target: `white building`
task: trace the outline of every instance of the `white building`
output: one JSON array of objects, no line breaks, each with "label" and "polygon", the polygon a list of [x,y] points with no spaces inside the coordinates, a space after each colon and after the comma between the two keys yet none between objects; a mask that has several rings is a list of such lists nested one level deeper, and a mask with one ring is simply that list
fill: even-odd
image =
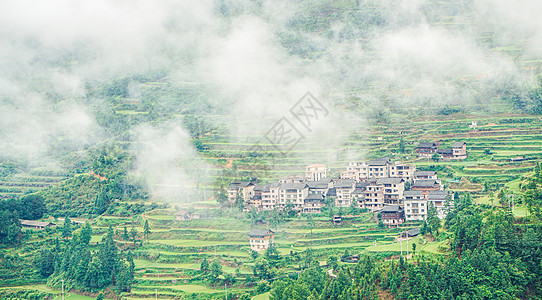
[{"label": "white building", "polygon": [[327,177],[327,170],[325,165],[321,164],[314,164],[307,166],[305,169],[305,178],[306,180],[315,181],[319,181]]}]

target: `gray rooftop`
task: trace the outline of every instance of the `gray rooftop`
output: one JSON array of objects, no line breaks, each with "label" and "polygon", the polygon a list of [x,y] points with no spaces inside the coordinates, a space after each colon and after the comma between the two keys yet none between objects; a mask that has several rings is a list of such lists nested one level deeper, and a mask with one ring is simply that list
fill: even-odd
[{"label": "gray rooftop", "polygon": [[324,202],[324,195],[320,193],[315,193],[313,194],[309,194],[304,200],[304,202]]},{"label": "gray rooftop", "polygon": [[238,188],[243,188],[247,187],[251,185],[255,185],[251,182],[231,182],[229,186],[228,187],[229,190],[240,189]]},{"label": "gray rooftop", "polygon": [[335,183],[335,188],[350,188],[354,187],[355,183],[356,182],[352,179],[343,179],[336,182]]},{"label": "gray rooftop", "polygon": [[449,155],[453,154],[453,150],[451,149],[445,148],[447,149],[439,149],[438,148],[437,153],[441,154],[445,154]]},{"label": "gray rooftop", "polygon": [[428,195],[427,194],[427,199],[430,200],[445,200],[448,195],[448,192],[446,191],[430,191]]},{"label": "gray rooftop", "polygon": [[415,171],[414,174],[414,176],[433,176],[437,174],[437,172],[433,171]]},{"label": "gray rooftop", "polygon": [[397,205],[387,205],[383,207],[381,212],[384,213],[395,213],[400,212],[403,210]]},{"label": "gray rooftop", "polygon": [[389,178],[379,178],[377,182],[379,184],[398,184],[405,181],[401,178],[396,178],[393,177]]},{"label": "gray rooftop", "polygon": [[314,189],[325,189],[329,187],[329,181],[326,182],[321,180],[319,181],[307,181],[306,184],[307,184],[309,188]]},{"label": "gray rooftop", "polygon": [[352,195],[360,195],[364,193],[365,189],[357,188],[352,192]]},{"label": "gray rooftop", "polygon": [[23,226],[41,227],[50,226],[54,225],[54,224],[50,222],[46,222],[27,220],[23,220],[21,219],[20,221]]},{"label": "gray rooftop", "polygon": [[385,166],[386,164],[390,164],[391,162],[389,158],[377,158],[379,159],[371,160],[368,163],[369,166]]},{"label": "gray rooftop", "polygon": [[413,187],[439,187],[440,185],[436,180],[432,179],[427,179],[429,180],[416,180],[413,185]]},{"label": "gray rooftop", "polygon": [[464,142],[454,142],[454,145],[453,143],[452,148],[462,148],[464,144],[465,145],[467,144]]},{"label": "gray rooftop", "polygon": [[300,190],[304,189],[308,187],[306,183],[282,183],[284,184],[280,184],[280,189],[283,190],[289,190],[291,189]]},{"label": "gray rooftop", "polygon": [[412,237],[416,236],[420,234],[420,228],[416,227],[418,228],[413,228],[405,231],[404,234],[405,232],[407,236]]},{"label": "gray rooftop", "polygon": [[420,142],[418,146],[416,147],[419,148],[435,148],[438,146],[435,143],[431,142]]},{"label": "gray rooftop", "polygon": [[419,191],[420,190],[416,191],[404,191],[404,196],[407,197],[421,196],[423,195],[423,191]]}]

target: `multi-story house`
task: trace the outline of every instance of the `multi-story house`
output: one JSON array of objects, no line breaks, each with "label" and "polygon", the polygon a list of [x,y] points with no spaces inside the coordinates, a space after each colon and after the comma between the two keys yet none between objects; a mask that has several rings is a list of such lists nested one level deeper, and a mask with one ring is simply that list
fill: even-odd
[{"label": "multi-story house", "polygon": [[438,147],[435,143],[431,142],[420,142],[418,146],[417,146],[415,150],[419,157],[429,158],[434,155],[437,151]]},{"label": "multi-story house", "polygon": [[406,221],[419,220],[424,220],[427,218],[428,206],[428,202],[424,195],[422,191],[405,191],[404,194],[405,199],[404,200],[404,212]]},{"label": "multi-story house", "polygon": [[387,205],[382,208],[380,215],[381,215],[381,217],[382,223],[390,227],[396,227],[404,223],[404,211],[400,206],[396,205]]},{"label": "multi-story house", "polygon": [[276,207],[278,198],[279,196],[279,184],[277,183],[270,183],[264,185],[261,190],[261,208],[264,210],[272,210]]},{"label": "multi-story house", "polygon": [[402,178],[406,180],[411,180],[413,179],[416,168],[415,164],[406,164],[399,162],[395,162],[395,164],[390,167],[390,176],[388,177],[397,177]]},{"label": "multi-story house", "polygon": [[399,177],[408,180],[412,179],[415,169],[415,165],[411,164],[404,164],[400,162],[392,163],[389,158],[381,158],[379,159],[371,160],[367,162],[351,162],[347,168],[347,170],[342,172],[340,176],[343,179],[353,179],[359,182],[366,179],[374,178]]},{"label": "multi-story house", "polygon": [[387,177],[389,178],[382,178],[378,179],[376,183],[383,186],[384,204],[389,204],[402,205],[403,194],[404,190],[404,179],[400,178],[393,178]]},{"label": "multi-story house", "polygon": [[305,198],[304,202],[303,213],[321,213],[321,209],[325,206],[325,199],[323,194],[321,193],[311,193]]},{"label": "multi-story house", "polygon": [[254,195],[254,186],[255,186],[254,182],[232,182],[228,187],[227,189],[228,199],[230,203],[234,203],[236,201],[238,193],[240,194],[243,199],[244,203],[249,203],[251,199]]},{"label": "multi-story house", "polygon": [[327,177],[327,170],[325,165],[321,164],[314,164],[307,166],[305,169],[305,179],[309,181],[318,181]]},{"label": "multi-story house", "polygon": [[452,148],[440,149],[439,148],[437,152],[441,157],[441,159],[446,161],[457,160],[463,160],[467,158],[466,142],[455,142],[452,146]]},{"label": "multi-story house", "polygon": [[438,217],[442,219],[447,216],[447,210],[453,205],[453,193],[447,191],[439,190],[429,191],[429,192],[426,196],[428,203],[431,203],[436,208]]},{"label": "multi-story house", "polygon": [[356,189],[352,193],[352,197],[356,200],[359,207],[361,208],[365,208],[371,211],[377,211],[381,209],[384,205],[384,200],[383,185],[377,183],[375,179],[371,181],[362,182],[356,184]]},{"label": "multi-story house", "polygon": [[336,190],[335,206],[340,207],[349,207],[351,204],[352,197],[351,196],[352,193],[355,189],[355,181],[351,179],[345,179],[335,182],[334,186]]},{"label": "multi-story house", "polygon": [[412,186],[411,185],[411,190],[420,191],[421,191],[425,194],[428,194],[430,190],[431,191],[441,190],[444,188],[439,180],[429,179],[431,180],[416,180]]},{"label": "multi-story house", "polygon": [[308,185],[304,183],[283,183],[285,184],[280,184],[279,188],[279,192],[278,205],[284,207],[288,203],[293,204],[296,210],[300,211],[303,209],[304,201],[308,194]]},{"label": "multi-story house", "polygon": [[270,230],[266,229],[253,229],[248,233],[251,249],[255,251],[262,251],[267,249],[274,241],[274,232]]},{"label": "multi-story house", "polygon": [[325,178],[318,181],[306,181],[305,183],[308,185],[309,189],[309,194],[318,193],[323,194],[323,195],[327,194],[327,191],[334,186],[334,182],[333,179],[329,178]]},{"label": "multi-story house", "polygon": [[464,142],[456,142],[452,145],[453,155],[453,159],[460,160],[466,159],[467,158],[467,154],[466,143]]},{"label": "multi-story house", "polygon": [[390,177],[390,173],[391,161],[387,158],[383,158],[379,159],[371,160],[368,163],[368,174],[366,178],[377,178]]}]

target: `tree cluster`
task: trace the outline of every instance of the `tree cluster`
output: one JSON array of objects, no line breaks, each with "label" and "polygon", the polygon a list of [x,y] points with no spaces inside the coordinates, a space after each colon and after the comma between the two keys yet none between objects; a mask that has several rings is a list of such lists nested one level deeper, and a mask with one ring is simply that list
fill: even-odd
[{"label": "tree cluster", "polygon": [[80,290],[95,291],[101,290],[109,286],[113,286],[118,293],[126,291],[130,291],[134,277],[134,270],[135,266],[131,252],[124,254],[120,253],[113,239],[114,234],[111,226],[100,244],[98,251],[91,251],[89,246],[92,230],[88,222],[82,229],[80,234],[76,235],[64,245],[57,239],[54,247],[50,249],[46,248],[41,250],[35,260],[36,267],[41,275],[48,278],[49,283],[54,284],[61,280],[65,280],[68,285]]}]

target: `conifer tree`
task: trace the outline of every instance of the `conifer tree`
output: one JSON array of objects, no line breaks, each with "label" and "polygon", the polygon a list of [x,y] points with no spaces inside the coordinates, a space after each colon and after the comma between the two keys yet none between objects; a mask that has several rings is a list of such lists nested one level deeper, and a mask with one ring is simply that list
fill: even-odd
[{"label": "conifer tree", "polygon": [[71,237],[72,235],[72,226],[70,218],[67,215],[64,220],[63,227],[62,225],[61,232],[61,237],[65,239]]},{"label": "conifer tree", "polygon": [[81,234],[80,239],[81,243],[88,245],[91,239],[92,235],[92,229],[89,223],[87,221],[81,231]]},{"label": "conifer tree", "polygon": [[148,221],[149,220],[145,220],[144,227],[144,234],[146,239],[148,240],[148,237],[151,232],[150,227]]}]

